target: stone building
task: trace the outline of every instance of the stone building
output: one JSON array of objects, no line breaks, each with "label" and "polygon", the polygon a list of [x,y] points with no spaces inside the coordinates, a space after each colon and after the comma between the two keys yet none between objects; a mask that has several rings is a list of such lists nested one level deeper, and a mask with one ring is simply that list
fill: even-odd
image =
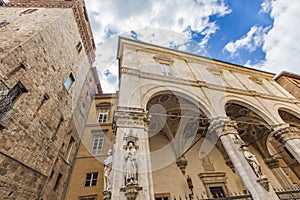
[{"label": "stone building", "polygon": [[84,130],[77,156],[76,155],[75,163],[69,184],[67,194],[65,199],[76,200],[94,200],[98,199],[99,200],[103,199],[104,181],[104,166],[103,164],[107,157],[109,150],[112,146],[112,143],[114,136],[112,128],[113,126],[112,122],[113,122],[114,111],[117,106],[117,94],[96,94],[91,106]]},{"label": "stone building", "polygon": [[283,199],[291,195],[299,195],[299,178],[295,171],[282,158],[281,149],[285,149],[299,164],[300,160],[300,139],[299,135],[300,121],[300,101],[295,98],[274,81],[273,74],[195,55],[127,39],[120,37],[118,53],[120,74],[119,79],[119,95],[118,106],[115,112],[115,123],[116,135],[113,148],[112,175],[112,187],[105,190],[105,199],[116,199],[161,200],[186,198],[203,199],[235,195],[237,199]]},{"label": "stone building", "polygon": [[90,106],[97,89],[93,71],[91,67],[95,57],[93,37],[85,8],[84,1],[71,0],[67,1],[59,0],[12,0],[7,5],[1,0],[0,19],[0,124],[0,177],[1,199],[60,199],[64,197],[73,164],[73,158],[76,153],[79,142],[79,137],[83,130]]},{"label": "stone building", "polygon": [[274,77],[274,80],[290,93],[297,98],[300,99],[300,75],[297,74],[284,71]]},{"label": "stone building", "polygon": [[[274,80],[283,87],[287,91],[298,99],[300,99],[300,76],[294,73],[283,71],[274,77]],[[273,141],[276,148],[280,150],[279,151],[284,162],[280,162],[284,165],[291,170],[296,174],[298,179],[300,179],[300,164],[287,148],[286,149],[283,145],[282,147],[279,142],[275,141]],[[293,114],[285,112],[284,110],[280,110],[279,113],[286,122],[290,124],[290,126],[298,126],[294,122],[298,120],[298,124],[300,122],[299,121]]]}]

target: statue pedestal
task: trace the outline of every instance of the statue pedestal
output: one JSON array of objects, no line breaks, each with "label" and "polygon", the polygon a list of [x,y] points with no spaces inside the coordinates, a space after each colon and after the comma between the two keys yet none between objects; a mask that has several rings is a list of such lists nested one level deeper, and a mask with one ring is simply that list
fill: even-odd
[{"label": "statue pedestal", "polygon": [[137,196],[139,191],[142,190],[142,187],[139,187],[137,183],[131,183],[129,184],[128,184],[124,187],[121,188],[121,191],[124,192],[125,192],[125,196],[127,197],[127,200],[135,200]]},{"label": "statue pedestal", "polygon": [[111,200],[111,191],[106,190],[104,191],[103,192],[103,196],[104,200]]},{"label": "statue pedestal", "polygon": [[261,186],[262,184],[262,187],[266,189],[268,192],[269,190],[269,183],[268,178],[264,175],[260,177],[257,179],[258,184],[259,182]]}]

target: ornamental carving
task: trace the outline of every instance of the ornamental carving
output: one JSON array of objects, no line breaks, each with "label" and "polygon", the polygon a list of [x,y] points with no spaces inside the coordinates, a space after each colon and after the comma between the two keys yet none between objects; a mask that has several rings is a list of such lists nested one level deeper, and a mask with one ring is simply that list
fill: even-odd
[{"label": "ornamental carving", "polygon": [[221,118],[217,118],[212,121],[210,126],[209,129],[211,132],[215,132],[215,134],[216,134],[220,137],[224,135],[231,134],[238,134],[237,129],[237,123],[233,121],[230,120],[230,118],[220,117]]},{"label": "ornamental carving", "polygon": [[149,118],[147,114],[147,113],[142,112],[122,111],[116,111],[115,116],[116,125],[119,127],[121,126],[124,127],[143,127],[148,124]]},{"label": "ornamental carving", "polygon": [[273,132],[275,139],[276,139],[282,143],[284,143],[289,140],[294,139],[300,139],[299,130],[298,128],[294,127],[284,127],[282,128],[281,128]]}]

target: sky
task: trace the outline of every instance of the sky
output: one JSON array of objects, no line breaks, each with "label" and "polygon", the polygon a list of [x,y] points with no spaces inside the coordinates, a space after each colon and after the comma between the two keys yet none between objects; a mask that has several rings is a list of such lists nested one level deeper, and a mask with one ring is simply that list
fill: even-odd
[{"label": "sky", "polygon": [[113,92],[117,91],[118,71],[118,66],[116,58],[118,37],[121,36],[194,54],[277,74],[284,70],[295,73],[300,74],[298,63],[300,63],[300,0],[295,0],[85,0],[97,48],[95,66],[97,67],[104,92]]},{"label": "sky", "polygon": [[118,36],[122,36],[141,41],[203,56],[277,74],[283,70],[300,74],[298,63],[300,62],[300,0],[294,0],[86,0],[87,7],[97,47],[95,67],[97,67],[104,92],[112,92],[116,90],[118,69],[117,70],[116,52]]}]

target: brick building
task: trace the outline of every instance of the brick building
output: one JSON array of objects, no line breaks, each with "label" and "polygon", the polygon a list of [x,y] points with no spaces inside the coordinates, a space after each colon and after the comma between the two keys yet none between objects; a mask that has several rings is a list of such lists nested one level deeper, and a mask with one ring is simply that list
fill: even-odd
[{"label": "brick building", "polygon": [[42,0],[31,1],[27,0],[13,0],[7,4],[1,1],[0,18],[0,114],[0,177],[1,199],[62,199],[65,194],[67,185],[73,165],[73,159],[78,147],[79,141],[92,100],[97,89],[92,66],[95,57],[93,37],[85,7],[84,1]]},{"label": "brick building", "polygon": [[300,75],[297,74],[284,71],[280,73],[274,78],[277,83],[279,84],[286,90],[291,94],[297,98],[300,99]]}]

